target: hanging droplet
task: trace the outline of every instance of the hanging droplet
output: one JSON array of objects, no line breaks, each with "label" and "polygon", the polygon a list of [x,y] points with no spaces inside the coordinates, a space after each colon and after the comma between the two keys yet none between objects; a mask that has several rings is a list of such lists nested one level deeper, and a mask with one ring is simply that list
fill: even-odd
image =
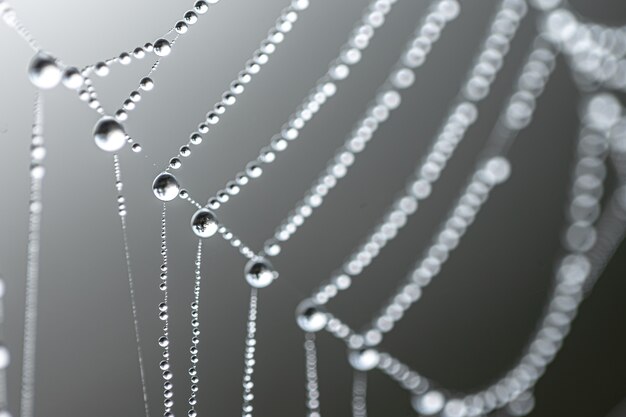
[{"label": "hanging droplet", "polygon": [[352,367],[357,370],[362,371],[368,371],[374,369],[378,364],[380,360],[380,356],[377,350],[369,348],[364,349],[354,350],[349,352],[349,361]]},{"label": "hanging droplet", "polygon": [[199,237],[204,238],[208,238],[212,236],[217,232],[219,225],[217,220],[213,212],[205,208],[202,208],[195,212],[191,220],[191,226],[194,233]]},{"label": "hanging droplet", "polygon": [[154,87],[154,83],[152,79],[148,77],[144,77],[140,82],[140,88],[145,91],[149,91],[153,89]]},{"label": "hanging droplet", "polygon": [[63,74],[62,81],[65,86],[70,89],[77,89],[81,87],[84,82],[84,78],[78,69],[74,67],[70,67],[65,70]]},{"label": "hanging droplet", "polygon": [[122,124],[113,118],[108,116],[103,116],[96,124],[93,132],[96,145],[101,149],[110,152],[115,152],[121,149],[126,142],[127,135]]},{"label": "hanging droplet", "polygon": [[138,153],[142,151],[142,148],[140,144],[138,143],[134,143],[131,148],[133,152]]},{"label": "hanging droplet", "polygon": [[171,173],[163,172],[156,177],[154,181],[152,186],[154,194],[159,200],[164,201],[170,201],[174,199],[178,196],[180,188],[177,180]]},{"label": "hanging droplet", "polygon": [[422,415],[428,416],[437,414],[444,408],[446,400],[444,396],[441,392],[433,390],[419,396],[413,397],[412,401],[412,405],[415,410]]},{"label": "hanging droplet", "polygon": [[41,89],[50,89],[56,87],[61,82],[63,74],[56,59],[46,53],[40,52],[34,56],[30,62],[28,70],[28,75],[31,82],[37,87]]},{"label": "hanging droplet", "polygon": [[299,304],[296,310],[296,316],[297,322],[301,329],[307,332],[317,332],[323,329],[328,322],[328,315],[322,306],[315,303],[311,300],[305,300]]},{"label": "hanging droplet", "polygon": [[99,62],[94,66],[94,71],[98,76],[103,77],[107,76],[110,72],[110,69],[107,63],[103,62]]},{"label": "hanging droplet", "polygon": [[263,288],[268,286],[278,277],[278,273],[274,269],[271,263],[262,257],[255,257],[248,262],[245,267],[245,276],[247,281],[252,287],[259,288]]},{"label": "hanging droplet", "polygon": [[169,55],[171,51],[171,45],[169,41],[165,39],[158,39],[154,44],[154,51],[157,56],[163,57]]}]

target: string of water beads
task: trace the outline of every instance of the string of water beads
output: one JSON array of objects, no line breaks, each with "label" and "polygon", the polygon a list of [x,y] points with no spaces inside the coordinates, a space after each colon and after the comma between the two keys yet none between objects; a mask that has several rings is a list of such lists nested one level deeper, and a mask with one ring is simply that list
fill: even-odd
[{"label": "string of water beads", "polygon": [[[210,209],[215,210],[219,208],[222,202],[228,201],[230,197],[239,194],[241,187],[249,183],[251,179],[259,178],[263,174],[262,165],[275,161],[276,153],[284,151],[288,147],[288,142],[297,138],[299,133],[337,90],[339,81],[347,79],[350,75],[350,68],[356,65],[361,59],[362,53],[368,46],[376,31],[386,23],[385,17],[391,10],[397,0],[372,0],[366,8],[362,18],[358,21],[347,42],[341,49],[341,53],[330,63],[330,67],[326,74],[317,81],[314,87],[293,114],[290,115],[280,134],[275,135],[272,139],[271,148],[263,148],[258,158],[246,167],[245,172],[241,172],[235,176],[235,180],[227,183],[226,190],[218,192],[216,198],[210,198],[207,205]],[[231,92],[236,95],[243,92],[243,87],[241,83],[239,88]],[[209,126],[200,125],[200,133],[203,129]],[[197,136],[192,133],[192,140]],[[456,2],[450,0],[451,5]]]},{"label": "string of water beads", "polygon": [[[383,85],[379,88],[378,99],[370,105],[351,135],[347,139],[344,146],[336,152],[338,161],[329,163],[329,168],[323,173],[318,182],[312,188],[314,194],[307,197],[294,214],[297,220],[284,224],[276,234],[277,239],[284,242],[296,231],[298,226],[303,224],[306,216],[301,214],[303,210],[309,216],[314,209],[322,204],[323,196],[336,185],[337,181],[345,175],[359,153],[363,150],[380,125],[386,121],[392,111],[400,106],[401,102],[400,90],[408,88],[413,84],[415,77],[413,69],[422,65],[425,61],[432,46],[439,38],[446,25],[458,16],[460,5],[454,0],[441,0],[433,3],[429,12],[420,22],[402,54],[400,59],[396,64]],[[268,241],[261,256],[265,255],[276,256],[280,251],[280,247],[276,241]],[[409,56],[420,55],[420,59],[407,62]],[[416,50],[423,51],[417,54]],[[447,11],[445,15],[441,10]],[[441,5],[448,5],[447,8]]]},{"label": "string of water beads", "polygon": [[127,208],[125,199],[122,193],[123,188],[123,184],[121,176],[121,169],[118,156],[116,153],[113,158],[114,160],[114,167],[115,187],[117,192],[118,214],[120,218],[123,240],[123,245],[125,257],[131,304],[131,308],[138,361],[144,406],[145,416],[150,417],[144,365],[143,354],[142,350],[136,301],[135,296],[135,288],[132,270],[126,218],[127,214]]},{"label": "string of water beads", "polygon": [[317,352],[315,342],[315,334],[308,331],[305,335],[305,341],[304,346],[305,350],[306,376],[306,407],[308,411],[307,417],[321,417],[320,410],[320,396],[317,367]]},{"label": "string of water beads", "polygon": [[188,417],[196,417],[197,413],[195,407],[197,403],[197,394],[199,390],[198,386],[199,380],[197,367],[199,352],[198,348],[200,331],[199,328],[200,324],[199,319],[200,290],[201,280],[202,250],[202,239],[198,239],[198,243],[195,266],[194,300],[191,305],[192,343],[190,350],[190,358],[191,366],[188,372],[190,377],[190,389],[191,393],[188,402],[190,408],[188,412]]},{"label": "string of water beads", "polygon": [[172,383],[173,374],[170,369],[169,330],[168,280],[167,236],[166,221],[166,203],[163,204],[161,219],[161,251],[162,261],[160,277],[161,281],[159,288],[163,293],[163,300],[159,305],[159,319],[164,322],[163,330],[163,334],[158,340],[159,346],[163,348],[162,360],[159,365],[162,372],[162,377],[164,381],[164,390],[163,394],[164,398],[164,417],[173,417],[174,415],[171,410],[174,403],[173,398],[173,381]]},{"label": "string of water beads", "polygon": [[6,291],[5,283],[4,279],[0,275],[0,417],[12,417],[8,410],[7,386],[8,388],[7,379],[7,369],[10,364],[10,352],[7,346],[2,342],[4,338],[4,298]]},{"label": "string of water beads", "polygon": [[[425,252],[424,257],[417,262],[415,268],[409,273],[406,281],[372,321],[372,325],[363,332],[366,343],[377,346],[382,340],[382,334],[390,331],[395,323],[402,318],[404,313],[420,298],[422,289],[432,281],[448,258],[449,252],[456,248],[479,209],[488,197],[490,189],[475,181],[466,188],[466,194],[459,199],[459,203],[444,222],[433,243]],[[533,91],[537,93],[542,91],[554,66],[554,55],[547,53],[537,43],[521,73],[518,84],[518,89],[512,96],[487,144],[485,154],[492,155],[503,155],[507,152],[518,132],[529,123],[532,113],[528,118],[526,112],[522,110],[523,118],[517,117],[518,111],[511,111],[512,108],[521,106],[519,97],[533,97],[523,99],[523,105],[534,109],[536,99],[534,95],[519,94]],[[507,127],[506,134],[502,135],[502,127]],[[531,85],[525,80],[533,80]]]},{"label": "string of water beads", "polygon": [[[532,102],[530,117],[520,119],[515,111],[511,111],[511,107],[519,106],[518,102],[520,94],[514,94],[502,114],[501,120],[508,120],[509,134],[498,142],[492,139],[489,143],[491,148],[497,147],[503,153],[516,135],[513,131],[523,128],[529,122],[534,110],[534,100],[541,92],[554,65],[554,53],[550,54],[541,39],[535,43],[532,51],[529,55],[519,78],[517,93],[529,91],[533,100],[525,99],[523,103]],[[320,306],[310,308],[307,314],[323,317],[326,313],[327,330],[348,343],[353,350],[349,356],[351,364],[355,369],[368,370],[375,368],[380,361],[378,352],[372,349],[361,349],[364,343],[375,345],[381,341],[383,332],[379,329],[366,333],[365,337],[355,333],[338,319],[327,313]],[[488,163],[473,176],[476,183],[467,187],[468,195],[460,200],[466,208],[462,213],[452,231],[457,233],[466,227],[486,198],[489,188],[508,177],[508,163],[502,157],[490,159]],[[351,283],[351,276],[358,275],[377,253],[373,234],[360,253],[371,254],[369,258],[365,256],[353,255],[344,268],[345,273],[334,279],[333,284],[326,285],[312,297],[313,303],[324,304],[336,295],[338,291],[348,289]],[[395,297],[390,310],[391,314],[386,314],[384,322],[376,321],[380,328],[387,331],[391,329],[394,319],[399,319],[402,314],[402,308],[407,308],[420,297],[419,287],[410,281],[403,289],[399,297]],[[447,245],[429,265],[425,278],[431,278],[439,269],[441,265],[440,259],[446,259],[449,249]],[[396,236],[397,226],[384,228],[380,226],[374,230],[380,230],[378,240],[384,242]],[[418,178],[418,187],[410,186],[409,190],[416,190],[425,198],[431,191],[427,181],[419,182]],[[382,224],[405,225],[406,218],[397,216],[395,221],[388,220]],[[523,79],[539,79],[541,87],[529,89],[528,83]],[[454,247],[458,243],[457,239],[450,239],[445,240]],[[385,218],[392,219],[393,207]],[[419,278],[424,286],[430,279]],[[465,128],[459,130],[459,136],[464,134]],[[529,73],[537,73],[535,77],[529,77]],[[532,83],[531,86],[537,87],[537,83]],[[423,175],[421,168],[418,176]]]},{"label": "string of water beads", "polygon": [[20,417],[33,417],[34,413],[35,378],[36,343],[38,306],[39,268],[40,238],[42,207],[42,188],[45,171],[43,164],[46,152],[43,131],[43,99],[40,94],[36,92],[33,112],[34,122],[33,120],[31,148],[30,186],[28,244],[27,255],[26,288],[24,334],[20,413]]},{"label": "string of water beads", "polygon": [[[472,101],[461,101],[451,112],[434,143],[430,152],[416,170],[415,177],[408,182],[407,191],[393,203],[383,217],[383,221],[376,226],[373,232],[365,241],[348,259],[342,268],[342,273],[334,277],[329,284],[322,285],[312,298],[319,304],[325,304],[339,292],[349,288],[353,277],[359,275],[368,264],[379,254],[381,249],[391,240],[396,237],[398,230],[406,224],[407,217],[414,214],[418,208],[418,201],[427,198],[431,192],[433,183],[438,179],[445,164],[465,135],[466,131],[478,116],[478,111]],[[541,46],[536,46],[523,70],[522,75],[527,74],[544,61],[540,61],[537,56],[536,51],[543,50]],[[479,56],[487,56],[481,52]],[[467,87],[462,90],[467,91]]]},{"label": "string of water beads", "polygon": [[[588,232],[593,231],[596,218],[587,214],[598,210],[603,187],[579,188],[580,179],[590,176],[603,175],[604,169],[590,171],[588,164],[590,158],[603,165],[606,155],[588,151],[594,148],[579,147],[568,213],[570,224],[566,229],[566,250],[568,254],[562,258],[556,277],[557,284],[549,301],[541,323],[524,356],[504,377],[481,392],[455,400],[449,400],[448,404],[453,401],[457,410],[465,410],[462,415],[473,416],[489,412],[508,404],[511,415],[526,415],[531,409],[534,401],[530,392],[549,364],[557,354],[575,316],[578,306],[584,298],[586,284],[593,281],[601,271],[593,267],[589,252],[594,243],[594,239],[581,239],[581,223]],[[437,391],[430,391],[430,406],[436,410],[433,414],[447,407],[444,395]],[[600,265],[604,265],[608,256],[615,250],[616,246],[609,249],[605,247],[599,250],[602,254],[596,257]],[[621,220],[626,213],[626,206],[616,193],[610,206],[620,205]],[[595,202],[584,211],[576,203],[583,197],[591,197]],[[415,397],[414,405],[418,410],[424,406],[424,396]],[[437,401],[437,407],[433,407],[432,398],[433,392],[444,401]],[[615,219],[616,211],[614,207],[604,212]],[[585,140],[586,128],[582,128],[580,137],[581,141]],[[608,140],[607,131],[595,133],[602,134],[604,141]],[[624,234],[623,223],[618,229]]]},{"label": "string of water beads", "polygon": [[[501,67],[509,45],[516,33],[520,23],[527,10],[525,2],[521,0],[507,0],[502,2],[493,20],[489,34],[475,60],[475,65],[469,73],[468,79],[463,83],[457,99],[442,129],[441,140],[436,142],[430,155],[425,159],[431,167],[435,162],[443,166],[462,139],[465,131],[476,119],[478,110],[474,104],[489,95],[490,87]],[[348,139],[345,145],[337,150],[333,159],[328,162],[328,168],[321,172],[311,189],[282,222],[280,227],[275,232],[274,237],[267,240],[264,246],[265,254],[276,257],[280,252],[280,242],[286,242],[323,202],[324,198],[348,172],[368,141],[372,139],[379,123],[385,120],[371,120],[378,106],[373,106],[363,118],[361,124]],[[400,103],[399,94],[393,89],[379,95],[380,107],[391,94],[396,103]],[[414,196],[408,195],[396,202],[397,206],[405,209],[412,206],[415,201]],[[412,56],[426,57],[425,53],[416,53],[416,48],[411,48],[404,56],[405,63]],[[459,140],[449,140],[451,136],[457,136]],[[417,172],[421,172],[427,168],[422,167]],[[398,215],[391,213],[389,217]],[[388,227],[380,226],[381,230]]]},{"label": "string of water beads", "polygon": [[244,85],[250,83],[254,75],[258,74],[263,66],[269,62],[271,56],[284,40],[287,34],[293,29],[293,25],[297,22],[300,13],[306,10],[309,6],[309,0],[290,0],[290,5],[281,11],[280,17],[276,19],[275,23],[268,32],[268,36],[261,42],[259,48],[253,52],[252,58],[246,61],[244,70],[240,71],[238,77],[230,83],[230,88],[222,94],[222,99],[213,105],[213,110],[207,113],[206,120],[198,126],[198,130],[192,133],[188,142],[180,148],[178,154],[172,157],[165,171],[167,172],[173,169],[179,169],[182,165],[181,157],[186,158],[190,156],[192,145],[198,145],[202,142],[203,134],[208,134],[211,125],[218,125],[220,116],[225,113],[228,107],[234,105],[238,96],[244,93]]},{"label": "string of water beads", "polygon": [[252,417],[254,408],[253,403],[254,396],[253,391],[254,385],[253,376],[255,363],[256,339],[256,328],[258,297],[258,288],[252,287],[250,296],[249,313],[247,323],[247,333],[245,341],[244,367],[243,384],[243,392],[242,417]]},{"label": "string of water beads", "polygon": [[353,374],[353,381],[352,404],[352,417],[367,417],[367,373],[360,371],[355,370]]},{"label": "string of water beads", "polygon": [[601,25],[582,23],[566,6],[550,11],[546,16],[544,22],[544,30],[549,38],[564,52],[569,59],[570,67],[575,73],[593,84],[597,84],[624,91],[626,90],[626,60],[624,56],[626,52],[626,33],[623,28],[611,28]]},{"label": "string of water beads", "polygon": [[16,12],[9,3],[8,1],[4,0],[0,0],[0,16],[6,25],[14,30],[35,52],[39,52],[41,48],[39,44],[22,23],[17,16]]},{"label": "string of water beads", "polygon": [[[445,396],[439,391],[430,391],[424,395],[429,385],[427,380],[386,354],[381,354],[378,367],[417,395],[413,404],[417,411],[427,415],[436,414],[442,410],[447,410],[445,417],[454,417],[458,415],[472,416],[482,414],[510,403],[515,416],[533,404],[532,396],[526,394],[534,385],[547,365],[554,357],[558,348],[552,349],[548,347],[552,343],[560,342],[567,332],[573,316],[568,316],[582,300],[585,284],[593,281],[592,271],[596,278],[602,270],[593,267],[585,255],[581,258],[580,254],[565,256],[559,271],[561,281],[549,303],[550,308],[542,321],[544,324],[533,341],[529,353],[502,379],[487,389],[459,400],[450,400],[452,406],[446,405]],[[595,222],[595,217],[588,217],[589,210],[583,211],[579,200],[589,192],[593,193],[593,204],[590,210],[594,212],[593,206],[598,207],[601,196],[601,180],[589,181],[591,173],[602,176],[604,171],[590,168],[597,167],[597,162],[605,158],[606,154],[598,153],[598,146],[594,144],[579,147],[579,162],[576,169],[570,213],[572,225],[567,228],[568,248],[576,253],[588,251],[595,240],[581,239],[581,234],[588,237],[591,233],[590,222],[581,227],[582,218]],[[616,248],[626,229],[623,223],[608,241],[615,245],[607,249],[606,241],[592,250],[597,250],[596,265],[604,265],[607,259]],[[608,223],[615,227],[616,220],[623,220],[626,215],[626,201],[617,194],[613,200],[620,207],[606,212],[611,219]],[[591,188],[580,187],[581,178],[586,179],[583,183],[596,185]],[[595,110],[594,118],[601,121],[603,111]],[[582,130],[581,141],[589,141]],[[587,114],[594,114],[593,105],[591,105]],[[608,141],[606,126],[604,132],[604,141]],[[483,409],[477,412],[471,412],[471,407]],[[585,271],[580,279],[581,269]],[[606,109],[605,103],[599,108]],[[590,163],[590,159],[595,159],[594,163]],[[575,307],[570,303],[577,302]],[[458,410],[450,413],[450,409]],[[463,413],[455,414],[463,409]],[[619,216],[615,212],[622,212]]]}]

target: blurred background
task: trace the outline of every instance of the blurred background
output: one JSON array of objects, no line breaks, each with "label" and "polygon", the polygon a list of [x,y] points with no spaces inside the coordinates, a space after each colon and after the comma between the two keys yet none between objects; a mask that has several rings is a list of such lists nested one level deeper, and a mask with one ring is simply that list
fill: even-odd
[{"label": "blurred background", "polygon": [[[565,62],[560,58],[530,127],[522,132],[509,154],[513,169],[511,180],[496,190],[441,273],[383,343],[382,348],[445,387],[469,392],[483,387],[506,371],[522,352],[548,297],[565,219],[564,213],[581,100]],[[46,173],[44,188],[36,394],[36,415],[51,417],[87,414],[93,417],[143,414],[143,409],[111,157],[95,146],[91,132],[97,116],[64,87],[45,92]],[[305,415],[304,335],[294,322],[294,307],[335,271],[375,225],[429,147],[479,47],[496,1],[463,2],[461,16],[450,24],[417,75],[416,84],[403,94],[403,104],[385,123],[350,172],[273,262],[282,277],[260,294],[255,405],[257,417]],[[156,84],[126,122],[128,133],[143,146],[143,153],[120,152],[128,209],[129,236],[152,416],[162,414],[158,309],[160,202],[153,197],[150,184],[235,77],[288,0],[223,0],[183,37],[153,77]],[[313,0],[285,41],[176,176],[199,202],[216,192],[265,146],[338,53],[368,0]],[[253,248],[258,248],[298,201],[345,138],[395,62],[430,2],[403,0],[396,5],[349,78],[288,149],[220,213],[220,219]],[[560,354],[536,387],[536,407],[531,416],[604,417],[626,397],[626,261],[626,246],[622,245],[581,310]],[[0,222],[0,271],[7,283],[5,339],[14,359],[8,373],[10,407],[18,414],[28,215],[30,131],[34,90],[25,73],[33,52],[16,34],[0,24],[0,152],[3,162],[3,189]],[[480,105],[481,116],[453,157],[430,198],[352,287],[329,306],[333,313],[359,329],[377,312],[427,245],[466,180],[505,100],[536,29],[536,11],[525,20],[490,97]],[[13,0],[21,19],[47,51],[80,68],[157,38],[193,4],[189,1]],[[201,321],[199,416],[240,414],[243,347],[249,290],[243,276],[243,260],[225,241],[215,238],[204,245]],[[188,392],[189,305],[193,296],[193,270],[197,240],[188,226],[194,208],[179,198],[168,205],[171,346],[177,415],[185,415]],[[322,415],[343,417],[351,413],[352,370],[347,362],[345,345],[324,332],[318,338]],[[371,417],[412,417],[409,394],[376,370],[369,377],[368,412]],[[94,79],[105,109],[116,110],[152,64],[151,58],[129,67],[114,66],[109,77]],[[626,10],[622,0],[570,1],[572,8],[590,21],[612,25],[626,25]]]}]

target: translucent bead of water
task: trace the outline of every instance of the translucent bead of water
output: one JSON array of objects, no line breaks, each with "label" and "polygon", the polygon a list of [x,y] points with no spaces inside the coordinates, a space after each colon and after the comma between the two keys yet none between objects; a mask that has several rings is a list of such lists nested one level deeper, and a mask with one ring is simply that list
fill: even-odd
[{"label": "translucent bead of water", "polygon": [[161,201],[170,201],[174,199],[178,196],[180,189],[179,184],[177,180],[171,173],[163,172],[156,177],[154,181],[152,186],[154,195]]},{"label": "translucent bead of water", "polygon": [[213,212],[205,208],[202,208],[194,213],[191,220],[191,226],[194,233],[199,237],[204,238],[208,238],[214,235],[218,231],[219,224]]},{"label": "translucent bead of water", "polygon": [[37,87],[41,89],[50,89],[55,87],[62,81],[63,74],[58,62],[55,58],[43,52],[39,52],[34,56],[30,62],[28,70],[28,75],[31,82]]},{"label": "translucent bead of water", "polygon": [[118,121],[113,118],[108,116],[103,116],[96,124],[93,131],[95,143],[102,150],[110,152],[115,152],[122,148],[126,142],[127,136],[123,126]]},{"label": "translucent bead of water", "polygon": [[262,257],[255,257],[246,264],[245,271],[245,276],[247,281],[252,287],[259,288],[263,288],[268,286],[278,277],[278,273],[274,269],[271,263]]},{"label": "translucent bead of water", "polygon": [[310,300],[306,300],[299,304],[296,310],[296,320],[301,329],[307,332],[317,332],[323,329],[328,322],[328,315],[322,307]]}]

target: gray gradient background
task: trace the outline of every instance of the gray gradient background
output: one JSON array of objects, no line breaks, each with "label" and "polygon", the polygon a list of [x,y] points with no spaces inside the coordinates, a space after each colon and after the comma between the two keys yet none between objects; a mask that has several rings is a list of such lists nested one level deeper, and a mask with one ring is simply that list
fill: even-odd
[{"label": "gray gradient background", "polygon": [[[474,390],[500,375],[521,353],[547,296],[562,226],[572,144],[576,136],[578,96],[562,60],[538,108],[537,117],[512,148],[513,175],[507,184],[497,190],[441,274],[382,346],[422,373],[454,389]],[[126,277],[113,183],[112,158],[94,146],[90,133],[97,116],[68,91],[62,87],[45,94],[47,151],[43,217],[36,409],[38,417],[138,415],[143,414]],[[495,0],[465,1],[461,17],[449,26],[398,109],[338,187],[274,262],[282,277],[260,295],[259,341],[255,409],[258,417],[304,415],[304,371],[303,336],[292,319],[295,305],[335,270],[375,224],[427,148],[462,80],[485,30]],[[126,149],[121,155],[129,213],[130,240],[152,416],[162,414],[157,320],[160,206],[148,188],[153,178],[183,142],[248,58],[287,0],[223,0],[187,34],[155,75],[156,86],[133,113],[127,129],[145,148],[138,156]],[[367,0],[314,0],[285,42],[180,172],[179,178],[198,200],[215,192],[265,146],[340,49]],[[403,0],[397,5],[350,78],[286,152],[219,215],[245,241],[257,249],[296,202],[345,137],[395,61],[428,2],[424,0]],[[537,407],[532,416],[604,417],[626,394],[626,306],[623,301],[626,248],[622,247],[581,312],[562,352],[536,388]],[[15,358],[8,374],[11,408],[17,412],[26,253],[29,143],[33,90],[24,73],[32,51],[6,27],[0,25],[0,152],[4,164],[0,225],[0,270],[8,282],[6,341]],[[428,202],[358,281],[331,305],[332,311],[357,328],[368,321],[428,243],[473,166],[477,154],[496,117],[536,26],[530,17],[525,23],[491,97],[481,107],[483,114],[457,152]],[[66,0],[62,2],[14,0],[21,19],[46,48],[73,65],[86,65],[157,37],[190,6],[191,1]],[[223,241],[215,238],[205,245],[201,314],[200,415],[239,416],[246,307],[249,291],[242,276],[243,260]],[[178,199],[169,205],[171,327],[177,415],[183,415],[188,392],[189,304],[191,300],[196,240],[188,228],[192,207]],[[328,417],[350,414],[351,370],[345,360],[345,346],[325,333],[319,337],[322,412]],[[368,399],[370,417],[412,416],[408,395],[381,373],[372,372]],[[107,78],[95,80],[106,109],[116,108],[151,64],[146,60],[129,68],[116,66]],[[612,24],[626,24],[626,10],[622,0],[576,0],[572,5],[591,19]]]}]

